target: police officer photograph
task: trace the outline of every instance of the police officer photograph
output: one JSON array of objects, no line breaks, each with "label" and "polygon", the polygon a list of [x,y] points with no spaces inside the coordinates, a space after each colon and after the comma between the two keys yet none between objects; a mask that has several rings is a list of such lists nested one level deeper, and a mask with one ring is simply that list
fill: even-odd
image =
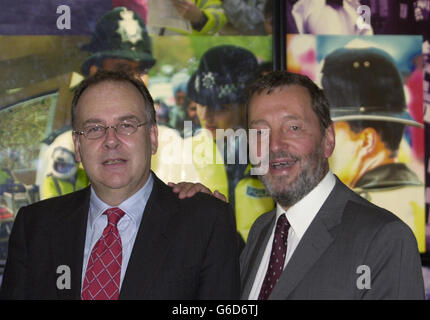
[{"label": "police officer photograph", "polygon": [[81,49],[85,52],[89,52],[89,55],[82,64],[81,69],[84,76],[93,75],[98,69],[111,70],[118,70],[138,74],[148,86],[148,71],[157,62],[152,53],[152,40],[147,31],[145,22],[139,14],[125,7],[118,7],[105,13],[98,21],[89,43],[82,46]]},{"label": "police officer photograph", "polygon": [[409,143],[405,141],[405,126],[423,128],[423,124],[412,118],[409,112],[404,91],[404,83],[393,59],[386,51],[375,47],[359,48],[347,47],[335,50],[325,57],[322,69],[321,85],[328,99],[336,133],[337,146],[330,160],[332,169],[342,181],[366,199],[393,212],[403,220],[414,232],[421,252],[425,252],[425,222],[423,181],[414,170],[419,169],[419,159],[414,159]]},{"label": "police officer photograph", "polygon": [[[242,47],[230,45],[220,45],[211,48],[204,53],[200,60],[198,69],[190,79],[187,86],[188,95],[197,105],[197,113],[202,129],[190,138],[193,146],[193,160],[201,179],[201,183],[205,185],[212,191],[218,191],[227,197],[228,201],[235,211],[237,227],[241,243],[245,243],[250,228],[255,219],[264,212],[273,208],[273,199],[266,193],[262,184],[250,171],[251,167],[248,158],[247,136],[239,134],[247,128],[244,102],[245,86],[257,76],[258,64],[256,57],[252,52]],[[223,134],[219,137],[219,131],[226,132],[229,128],[233,131],[233,135]],[[241,161],[242,157],[239,153],[245,154],[245,159]],[[234,159],[233,163],[227,159]]]}]

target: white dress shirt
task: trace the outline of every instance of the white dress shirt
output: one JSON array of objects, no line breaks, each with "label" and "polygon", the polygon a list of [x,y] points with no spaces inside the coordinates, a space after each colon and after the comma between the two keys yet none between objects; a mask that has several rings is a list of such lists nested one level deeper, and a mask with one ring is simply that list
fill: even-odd
[{"label": "white dress shirt", "polygon": [[[276,222],[281,214],[285,214],[290,224],[290,228],[288,233],[287,250],[284,266],[284,269],[293,254],[301,239],[314,218],[319,211],[323,204],[334,187],[336,180],[332,172],[330,170],[317,186],[300,200],[286,211],[277,203],[276,210]],[[275,223],[258,269],[249,297],[250,300],[257,300],[264,280],[269,263],[276,223]]]},{"label": "white dress shirt", "polygon": [[[122,284],[132,250],[147,202],[153,187],[153,178],[151,172],[148,179],[142,188],[132,196],[120,204],[118,207],[126,213],[119,221],[117,225],[122,244],[122,260],[120,280],[120,289]],[[89,209],[84,254],[84,263],[83,265],[81,285],[83,285],[88,262],[90,256],[93,248],[96,243],[100,238],[108,222],[107,216],[103,214],[107,209],[112,208],[108,204],[104,203],[96,194],[91,186],[90,208]]]}]

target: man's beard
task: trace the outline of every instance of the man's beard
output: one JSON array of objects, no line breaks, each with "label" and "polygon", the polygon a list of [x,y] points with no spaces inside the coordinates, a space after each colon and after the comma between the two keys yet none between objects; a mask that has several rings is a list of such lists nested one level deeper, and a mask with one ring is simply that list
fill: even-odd
[{"label": "man's beard", "polygon": [[290,207],[296,203],[316,187],[323,178],[328,170],[328,163],[326,158],[325,158],[321,147],[317,146],[314,152],[305,158],[303,158],[285,152],[281,152],[276,154],[270,154],[270,159],[275,159],[281,157],[289,157],[297,160],[297,163],[305,165],[301,169],[297,177],[288,185],[286,185],[285,176],[269,177],[270,173],[259,177],[267,191],[277,203],[286,208]]}]

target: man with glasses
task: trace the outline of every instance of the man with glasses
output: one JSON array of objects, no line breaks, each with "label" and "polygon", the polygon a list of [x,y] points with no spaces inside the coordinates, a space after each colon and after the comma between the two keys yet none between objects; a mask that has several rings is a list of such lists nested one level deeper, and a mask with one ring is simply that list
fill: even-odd
[{"label": "man with glasses", "polygon": [[[152,41],[147,31],[145,21],[138,13],[123,7],[116,7],[103,15],[98,21],[89,43],[82,45],[81,50],[90,52],[81,66],[82,73],[85,77],[93,75],[99,70],[109,70],[133,73],[148,85],[148,71],[157,62],[152,53]],[[75,163],[71,163],[72,169],[68,171],[58,171],[55,165],[56,159],[55,149],[60,148],[72,151],[72,138],[71,131],[67,130],[56,138],[50,145],[47,154],[47,159],[41,159],[41,168],[47,165],[46,169],[39,169],[44,181],[41,185],[41,199],[63,195],[82,188],[88,185],[88,179],[84,170]],[[166,175],[159,170],[155,170],[160,177],[165,180]],[[161,136],[167,128],[161,128]],[[60,163],[64,161],[64,157],[60,157]]]},{"label": "man with glasses", "polygon": [[[120,71],[133,74],[141,79],[147,86],[149,82],[148,71],[157,63],[152,53],[152,41],[147,31],[145,22],[139,14],[124,7],[117,7],[103,15],[99,20],[89,43],[82,46],[82,50],[91,52],[81,66],[82,72],[86,77],[93,75],[100,70]],[[158,132],[160,143],[159,152],[152,157],[151,168],[163,182],[178,182],[184,179],[195,182],[199,181],[198,174],[192,164],[182,164],[182,153],[175,149],[169,148],[169,145],[182,145],[182,139],[177,131],[158,122]],[[55,177],[55,168],[46,169],[47,174],[41,187],[41,193],[43,198],[63,195],[72,191],[80,189],[88,185],[88,180],[84,171],[80,168],[70,177],[64,178],[64,174],[60,179]],[[72,144],[71,131],[68,130],[54,141],[50,150],[58,146],[65,148]],[[45,163],[50,163],[50,159],[54,156],[53,152]]]},{"label": "man with glasses", "polygon": [[[140,78],[148,86],[150,80],[148,74],[149,70],[155,65],[156,61],[153,55],[152,40],[148,33],[146,23],[139,14],[124,7],[118,7],[104,14],[98,22],[90,42],[81,49],[90,51],[90,55],[84,62],[81,67],[84,76],[93,75],[99,70],[121,71],[134,74]],[[183,141],[178,131],[158,122],[158,134],[160,143],[157,154],[153,155],[151,162],[151,168],[163,182],[178,182],[184,179],[195,182],[200,181],[198,174],[193,164],[186,164],[182,162],[182,153],[179,148],[168,148],[172,145],[182,145]]]},{"label": "man with glasses", "polygon": [[83,81],[76,91],[72,104],[72,117],[73,137],[77,162],[81,162],[91,182],[91,187],[60,197],[49,199],[23,208],[18,212],[9,242],[9,253],[0,294],[2,298],[16,299],[237,299],[239,292],[239,269],[237,247],[231,245],[236,237],[233,213],[226,203],[204,194],[181,200],[151,171],[151,155],[157,151],[158,135],[152,98],[141,80],[119,72],[101,71]]}]

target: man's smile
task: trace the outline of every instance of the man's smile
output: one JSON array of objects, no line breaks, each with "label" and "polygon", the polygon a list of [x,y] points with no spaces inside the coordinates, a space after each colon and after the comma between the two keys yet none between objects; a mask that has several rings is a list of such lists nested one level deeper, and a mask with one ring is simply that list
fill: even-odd
[{"label": "man's smile", "polygon": [[295,157],[284,157],[282,158],[278,158],[270,160],[269,163],[270,172],[274,174],[284,174],[288,171],[290,171],[295,164],[299,161],[299,158]]}]

